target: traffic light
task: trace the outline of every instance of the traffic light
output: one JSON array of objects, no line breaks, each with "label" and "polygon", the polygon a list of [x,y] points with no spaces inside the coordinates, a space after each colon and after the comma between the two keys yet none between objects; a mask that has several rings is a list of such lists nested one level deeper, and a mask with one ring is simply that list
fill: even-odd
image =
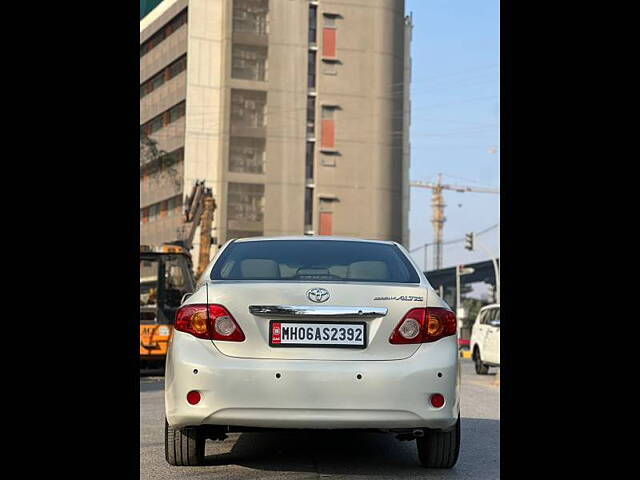
[{"label": "traffic light", "polygon": [[474,248],[474,233],[472,232],[470,233],[466,233],[465,236],[465,249],[472,251]]}]

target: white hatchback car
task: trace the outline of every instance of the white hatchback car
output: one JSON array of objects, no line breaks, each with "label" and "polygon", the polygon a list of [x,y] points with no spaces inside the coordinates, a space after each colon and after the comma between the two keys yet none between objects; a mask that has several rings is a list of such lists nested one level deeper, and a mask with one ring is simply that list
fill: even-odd
[{"label": "white hatchback car", "polygon": [[487,374],[490,367],[500,367],[500,304],[493,304],[484,307],[480,310],[473,325],[470,342],[470,346],[472,353],[472,357],[475,363],[475,369],[477,374]]},{"label": "white hatchback car", "polygon": [[225,433],[269,429],[358,429],[390,432],[405,440],[416,439],[420,461],[426,467],[451,468],[457,461],[460,443],[459,366],[455,316],[445,302],[439,298],[403,247],[394,242],[327,237],[297,237],[251,238],[227,241],[203,274],[195,292],[185,300],[176,314],[175,331],[167,355],[165,382],[165,459],[172,465],[198,465],[203,463],[205,439],[225,439]]}]

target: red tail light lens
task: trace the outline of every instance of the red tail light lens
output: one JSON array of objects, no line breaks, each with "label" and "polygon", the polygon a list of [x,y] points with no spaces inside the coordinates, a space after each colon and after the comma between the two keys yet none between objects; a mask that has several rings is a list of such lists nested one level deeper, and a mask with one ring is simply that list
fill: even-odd
[{"label": "red tail light lens", "polygon": [[398,324],[390,336],[389,342],[393,344],[414,344],[432,342],[444,337],[456,334],[457,324],[455,315],[450,310],[437,307],[430,307],[428,308],[416,308],[409,311]]},{"label": "red tail light lens", "polygon": [[182,332],[188,333],[198,338],[214,340],[233,341],[241,342],[245,340],[245,335],[233,317],[224,306],[212,304],[208,306],[201,304],[194,304],[182,307],[177,311],[176,316],[175,329]]},{"label": "red tail light lens", "polygon": [[192,335],[199,338],[210,339],[209,328],[209,324],[206,305],[198,304],[188,305],[179,308],[176,314],[175,329]]}]

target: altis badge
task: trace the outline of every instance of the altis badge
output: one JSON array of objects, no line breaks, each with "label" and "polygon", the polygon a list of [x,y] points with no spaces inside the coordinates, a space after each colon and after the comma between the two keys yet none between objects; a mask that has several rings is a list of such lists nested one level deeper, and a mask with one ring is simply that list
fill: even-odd
[{"label": "altis badge", "polygon": [[403,295],[401,296],[380,296],[374,297],[373,301],[378,300],[390,300],[411,301],[418,301],[422,302],[424,299],[424,297],[418,296],[411,296]]}]

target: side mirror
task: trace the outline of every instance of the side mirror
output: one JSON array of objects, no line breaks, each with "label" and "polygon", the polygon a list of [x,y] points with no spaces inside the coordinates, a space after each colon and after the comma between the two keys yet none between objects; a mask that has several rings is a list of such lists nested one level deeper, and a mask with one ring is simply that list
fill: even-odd
[{"label": "side mirror", "polygon": [[495,327],[500,327],[500,321],[499,319],[497,320],[492,320],[488,322],[489,325]]},{"label": "side mirror", "polygon": [[180,304],[183,304],[189,297],[193,295],[193,292],[189,293],[186,293],[182,296]]}]

